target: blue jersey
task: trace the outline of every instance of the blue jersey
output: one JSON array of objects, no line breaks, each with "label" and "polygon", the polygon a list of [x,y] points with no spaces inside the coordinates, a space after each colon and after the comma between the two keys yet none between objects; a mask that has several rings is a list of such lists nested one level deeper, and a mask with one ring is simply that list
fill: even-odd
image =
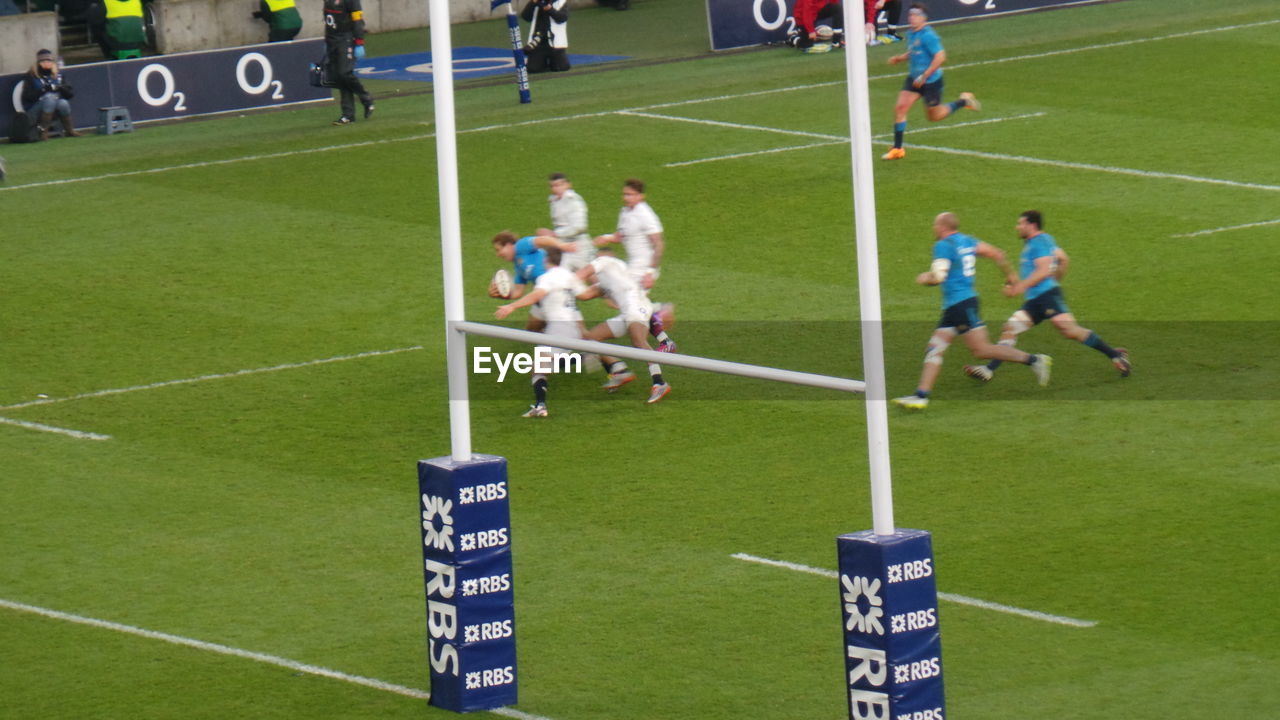
[{"label": "blue jersey", "polygon": [[[1043,257],[1052,257],[1052,270],[1056,273],[1058,264],[1054,252],[1057,247],[1054,237],[1042,232],[1026,240],[1020,258],[1019,270],[1021,279],[1026,279],[1034,272],[1036,259]],[[1024,299],[1029,300],[1060,286],[1053,273],[1048,277],[1026,290]]]},{"label": "blue jersey", "polygon": [[518,284],[531,284],[545,272],[545,252],[534,243],[534,236],[527,236],[518,240],[515,244],[515,253],[513,261],[515,272],[513,283]]},{"label": "blue jersey", "polygon": [[[912,78],[918,77],[931,65],[936,54],[944,50],[940,38],[931,26],[926,26],[918,32],[908,30],[907,35],[907,44],[909,55],[909,71]],[[938,69],[924,81],[928,83],[936,82],[942,78],[942,70]]]},{"label": "blue jersey", "polygon": [[942,296],[942,305],[944,309],[970,298],[977,296],[974,283],[976,272],[976,249],[979,241],[971,236],[956,232],[939,240],[934,244],[933,259],[945,259],[951,263],[946,277],[941,284]]}]

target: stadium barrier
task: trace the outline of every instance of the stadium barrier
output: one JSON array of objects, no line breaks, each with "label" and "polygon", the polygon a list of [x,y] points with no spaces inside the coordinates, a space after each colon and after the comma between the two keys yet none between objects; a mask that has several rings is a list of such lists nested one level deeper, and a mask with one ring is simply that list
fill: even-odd
[{"label": "stadium barrier", "polygon": [[517,697],[516,647],[509,502],[506,459],[497,456],[475,455],[466,463],[447,457],[419,461],[418,466],[431,693],[430,704],[457,712],[469,712],[515,704]]},{"label": "stadium barrier", "polygon": [[[794,25],[791,13],[795,0],[706,0],[711,49],[714,51],[783,42]],[[997,3],[993,0],[927,0],[931,22],[937,22],[957,19],[987,17],[1048,7],[1096,3],[1101,0],[1001,0]],[[903,2],[904,11],[910,2]]]},{"label": "stadium barrier", "polygon": [[[323,40],[308,40],[229,49],[72,66],[64,69],[65,78],[75,87],[75,97],[71,102],[73,123],[77,128],[94,127],[99,123],[99,107],[127,107],[134,123],[256,108],[328,100],[333,96],[330,89],[310,86],[308,65],[323,55]],[[0,133],[7,137],[14,113],[21,110],[21,89],[23,74],[0,76],[0,89],[8,91],[11,102],[0,102]]]},{"label": "stadium barrier", "polygon": [[[156,18],[156,49],[162,53],[185,52],[239,46],[264,42],[267,36],[267,27],[265,23],[250,16],[258,5],[240,0],[154,0],[153,7]],[[367,32],[372,33],[426,27],[428,23],[428,0],[362,0]],[[502,14],[491,12],[490,0],[453,0],[447,4],[451,23],[472,22],[499,18]],[[323,37],[323,0],[295,0],[304,25],[297,39]],[[595,0],[568,0],[570,8],[595,7]]]},{"label": "stadium barrier", "polygon": [[0,36],[6,40],[0,44],[0,75],[25,72],[34,64],[36,53],[41,49],[55,49],[59,47],[58,19],[56,14],[51,12],[36,12],[16,15],[0,15]]}]

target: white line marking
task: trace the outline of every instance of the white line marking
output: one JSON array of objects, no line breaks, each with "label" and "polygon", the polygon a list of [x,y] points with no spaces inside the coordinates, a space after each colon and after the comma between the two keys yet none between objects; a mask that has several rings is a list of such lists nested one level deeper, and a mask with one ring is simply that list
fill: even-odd
[{"label": "white line marking", "polygon": [[1280,224],[1280,219],[1271,220],[1216,228],[1198,231],[1190,233],[1172,235],[1173,238],[1186,238],[1207,235],[1234,230]]},{"label": "white line marking", "polygon": [[[123,177],[261,160],[398,142],[428,139],[434,137],[432,133],[399,138],[367,141],[277,153],[242,157],[141,170],[6,186],[0,188],[0,192],[55,185],[102,180]],[[640,111],[743,98],[840,85],[844,85],[845,80],[839,80],[671,102],[645,106],[483,126],[475,128],[459,130],[459,134],[509,129],[535,124],[552,123],[559,121],[599,117],[622,112]],[[1277,19],[1170,34],[1010,57],[947,65],[948,70],[1035,59],[1095,50],[1250,28],[1280,23]],[[902,78],[901,73],[872,76],[869,80]]]},{"label": "white line marking", "polygon": [[120,394],[143,390],[148,390],[172,386],[295,369],[333,363],[421,350],[421,345],[387,350],[371,351],[354,354],[253,369],[244,369],[232,372],[205,375],[191,378],[163,381],[142,385],[121,388],[100,390],[61,398],[46,398],[9,405],[0,406],[0,410],[10,410],[59,403],[74,400]]},{"label": "white line marking", "polygon": [[[6,600],[0,599],[0,607],[73,623],[114,631],[215,653],[247,659],[284,668],[298,672],[324,677],[418,699],[429,699],[429,692],[371,678],[354,675],[319,666],[302,663],[274,655],[244,650],[228,646],[63,612]],[[488,712],[522,720],[545,720],[549,719],[508,708],[500,708]]]},{"label": "white line marking", "polygon": [[[914,135],[925,132],[944,131],[982,125],[1000,123],[1008,121],[1035,118],[1046,116],[1048,112],[1040,111],[1041,112],[1028,113],[1019,115],[990,118],[979,120],[950,123],[943,125],[934,125],[913,129],[910,134]],[[893,133],[882,133],[872,137],[878,139],[892,137]]]},{"label": "white line marking", "polygon": [[110,440],[112,436],[63,428],[32,422],[3,417],[0,417],[0,424],[4,424],[16,426],[38,431],[48,432],[66,435],[77,439],[100,440]]},{"label": "white line marking", "polygon": [[[1096,626],[1097,622],[1044,613],[955,594],[938,592],[939,599],[1003,613],[1018,615],[1041,621],[1076,627],[1087,628]],[[740,560],[773,566],[838,580],[839,574],[835,571],[783,561],[764,558],[743,553],[735,553],[730,556]]]},{"label": "white line marking", "polygon": [[[671,163],[667,163],[663,167],[679,167],[704,163],[814,148],[837,144],[848,143],[847,138],[817,143],[768,149],[760,151],[746,152]],[[913,133],[956,129],[972,126],[1045,116],[1046,111],[1027,114],[965,122],[952,123],[947,125],[926,127],[913,131]],[[694,122],[704,122],[696,119],[664,115],[626,112],[621,114]],[[731,127],[753,130],[773,131],[776,129],[759,126],[744,126],[736,124],[727,124]],[[892,134],[880,134],[872,138],[883,138]],[[705,121],[709,124],[725,125],[715,121]]]},{"label": "white line marking", "polygon": [[0,192],[94,181],[167,172],[175,170],[192,169],[254,161],[276,159],[307,154],[349,149],[381,144],[417,140],[433,137],[433,133],[392,139],[376,140],[267,154],[240,157],[137,170],[61,179],[0,187]]},{"label": "white line marking", "polygon": [[[1271,191],[1280,191],[1280,185],[1271,185],[1189,175],[1178,173],[1171,173],[1066,161],[1062,161],[998,153],[923,145],[913,143],[908,145],[908,149],[930,150],[948,154],[1024,163],[1150,178],[1176,180],[1248,189]],[[878,144],[890,145],[889,141],[873,141]]]},{"label": "white line marking", "polygon": [[718,161],[734,159],[799,150],[842,144],[847,144],[847,139],[837,141],[829,141],[802,145],[781,147],[758,151],[738,153],[693,160],[668,163],[663,166],[668,168],[685,166]]},{"label": "white line marking", "polygon": [[815,138],[832,141],[847,141],[847,137],[835,135],[746,124],[650,113],[624,110],[615,114],[714,126],[773,133]]}]

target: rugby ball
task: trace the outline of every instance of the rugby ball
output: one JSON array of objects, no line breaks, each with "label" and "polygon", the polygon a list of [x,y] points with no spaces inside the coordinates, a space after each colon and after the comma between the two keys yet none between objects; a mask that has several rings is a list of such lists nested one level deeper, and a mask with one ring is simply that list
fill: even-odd
[{"label": "rugby ball", "polygon": [[493,276],[492,285],[500,297],[504,298],[508,298],[512,290],[512,279],[510,273],[505,269],[498,269]]}]

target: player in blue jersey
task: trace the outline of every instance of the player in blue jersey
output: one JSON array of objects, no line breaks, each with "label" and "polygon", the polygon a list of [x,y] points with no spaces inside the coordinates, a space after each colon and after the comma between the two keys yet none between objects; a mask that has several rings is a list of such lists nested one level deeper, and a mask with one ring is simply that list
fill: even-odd
[{"label": "player in blue jersey", "polygon": [[[1070,259],[1052,237],[1042,231],[1042,216],[1039,211],[1030,210],[1019,215],[1016,227],[1017,234],[1025,241],[1019,268],[1021,279],[1004,286],[1004,295],[1012,297],[1025,293],[1024,305],[1011,316],[1004,326],[999,344],[1014,347],[1018,335],[1045,320],[1049,320],[1063,336],[1080,342],[1106,355],[1123,378],[1132,372],[1128,350],[1120,347],[1113,348],[1092,331],[1079,325],[1063,299],[1060,283],[1065,274]],[[984,382],[990,381],[1000,364],[1000,359],[995,359],[986,365],[966,366],[964,370],[966,374]]]},{"label": "player in blue jersey", "polygon": [[908,111],[922,96],[925,101],[927,119],[932,122],[943,120],[959,109],[980,110],[981,106],[972,93],[962,92],[954,102],[942,104],[943,74],[941,67],[946,60],[946,53],[936,32],[928,24],[927,9],[923,3],[913,3],[908,13],[907,52],[888,58],[891,65],[909,60],[909,73],[899,94],[895,107],[894,146],[882,159],[893,160],[905,157],[903,142]]},{"label": "player in blue jersey", "polygon": [[934,219],[933,230],[936,240],[933,247],[933,261],[929,270],[915,278],[920,285],[941,285],[943,311],[940,321],[929,341],[918,386],[914,394],[892,400],[895,404],[908,409],[924,409],[941,368],[944,354],[957,335],[962,336],[974,357],[985,359],[997,358],[1029,365],[1042,386],[1048,384],[1052,359],[1046,355],[1035,355],[991,343],[979,312],[978,296],[975,288],[976,264],[978,255],[993,260],[1009,280],[1015,280],[1013,270],[1001,249],[958,231],[958,219],[953,213],[943,212]]},{"label": "player in blue jersey", "polygon": [[[505,296],[501,295],[494,284],[490,283],[488,293],[490,297],[512,300],[519,298],[524,294],[526,287],[533,284],[546,270],[544,249],[555,248],[565,252],[574,252],[578,247],[573,243],[563,242],[553,235],[536,235],[521,237],[510,231],[503,231],[493,236],[492,243],[495,254],[505,261],[512,262],[514,267],[512,292]],[[545,323],[539,308],[535,305],[531,307],[526,329],[537,332],[544,329]]]}]

